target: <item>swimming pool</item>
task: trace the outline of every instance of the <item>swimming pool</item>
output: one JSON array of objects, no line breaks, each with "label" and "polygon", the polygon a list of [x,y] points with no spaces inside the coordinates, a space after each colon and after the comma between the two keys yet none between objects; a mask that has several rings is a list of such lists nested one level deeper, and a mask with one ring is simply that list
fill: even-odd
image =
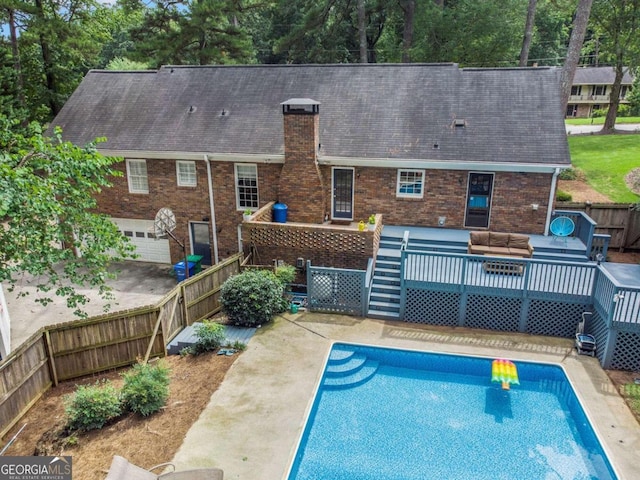
[{"label": "swimming pool", "polygon": [[491,382],[491,359],[337,343],[333,346],[288,476],[288,480],[481,479],[599,479],[604,480],[617,478],[563,370],[559,366],[516,361],[520,384],[506,390]]}]

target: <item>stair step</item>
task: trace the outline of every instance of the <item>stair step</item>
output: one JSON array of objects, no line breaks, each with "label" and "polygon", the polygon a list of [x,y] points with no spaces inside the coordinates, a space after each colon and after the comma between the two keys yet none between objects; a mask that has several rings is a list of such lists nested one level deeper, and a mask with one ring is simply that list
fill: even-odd
[{"label": "stair step", "polygon": [[370,297],[370,302],[377,302],[400,303],[400,293],[393,293],[373,292],[372,290]]},{"label": "stair step", "polygon": [[374,277],[395,277],[399,278],[400,276],[400,269],[380,268],[375,268],[374,275]]},{"label": "stair step", "polygon": [[398,248],[382,248],[382,247],[378,249],[377,258],[385,257],[390,258],[394,258],[399,260],[400,256],[401,256],[401,252],[398,245]]},{"label": "stair step", "polygon": [[383,284],[378,284],[374,283],[371,289],[371,293],[400,294],[400,290],[399,285]]},{"label": "stair step", "polygon": [[325,387],[334,388],[341,388],[354,387],[363,384],[375,374],[379,365],[377,361],[367,360],[357,371],[345,376],[335,377],[325,377],[323,384]]},{"label": "stair step", "polygon": [[381,310],[393,312],[398,312],[399,314],[400,307],[399,303],[388,302],[384,301],[379,301],[375,300],[369,302],[369,310]]},{"label": "stair step", "polygon": [[399,287],[401,282],[399,275],[397,277],[385,276],[378,276],[374,274],[373,281],[373,288],[379,285],[391,285]]},{"label": "stair step", "polygon": [[346,346],[334,346],[330,354],[328,361],[329,364],[339,364],[347,362],[355,355],[355,352],[350,348]]},{"label": "stair step", "polygon": [[367,314],[368,318],[384,320],[399,320],[399,312],[391,312],[380,310],[369,310]]},{"label": "stair step", "polygon": [[451,253],[467,253],[468,248],[466,243],[454,244],[456,243],[429,243],[423,242],[410,241],[408,245],[407,250],[422,251],[429,251]]},{"label": "stair step", "polygon": [[326,371],[327,376],[336,377],[340,376],[344,376],[352,374],[358,370],[364,365],[367,360],[366,356],[362,354],[354,354],[345,362],[334,364],[328,364]]}]

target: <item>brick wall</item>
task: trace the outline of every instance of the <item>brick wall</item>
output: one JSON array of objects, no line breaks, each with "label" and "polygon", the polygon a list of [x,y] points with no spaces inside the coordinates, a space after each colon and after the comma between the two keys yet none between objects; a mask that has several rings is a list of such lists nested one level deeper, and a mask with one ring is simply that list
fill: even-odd
[{"label": "brick wall", "polygon": [[293,222],[312,223],[320,223],[324,220],[327,191],[317,163],[317,150],[319,143],[319,118],[317,113],[292,113],[283,115],[284,127],[285,161],[279,181],[278,200],[288,206],[288,219]]},{"label": "brick wall", "polygon": [[[355,168],[354,202],[354,221],[366,220],[371,213],[382,213],[386,225],[406,225],[432,227],[438,226],[438,217],[446,216],[445,228],[464,229],[465,206],[469,171],[440,170],[426,170],[425,193],[422,199],[396,198],[397,170],[388,168]],[[544,233],[544,225],[552,178],[552,174],[496,172],[494,178],[494,185],[490,229],[497,231],[505,231],[540,234]],[[324,178],[331,178],[331,167],[325,166],[321,170]],[[539,205],[538,211],[533,211],[531,206],[534,202]]]}]

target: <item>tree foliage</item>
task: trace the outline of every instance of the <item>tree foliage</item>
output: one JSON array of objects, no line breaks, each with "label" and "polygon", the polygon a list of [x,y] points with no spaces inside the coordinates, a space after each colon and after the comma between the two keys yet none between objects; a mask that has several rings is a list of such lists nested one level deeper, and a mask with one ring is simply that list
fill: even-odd
[{"label": "tree foliage", "polygon": [[109,270],[110,262],[132,256],[133,247],[128,243],[108,217],[95,213],[96,201],[93,195],[110,186],[109,178],[121,174],[111,167],[117,159],[105,157],[98,153],[95,144],[79,147],[61,140],[61,132],[57,131],[52,138],[45,136],[38,125],[32,124],[24,132],[18,133],[12,130],[17,125],[0,116],[0,218],[4,224],[0,231],[0,281],[8,282],[12,289],[25,273],[37,278],[36,287],[45,294],[36,300],[45,305],[51,301],[51,293],[65,297],[70,308],[75,308],[75,314],[84,315],[81,306],[89,300],[84,294],[76,290],[79,285],[97,287],[104,299],[111,299],[107,280],[114,275]]}]

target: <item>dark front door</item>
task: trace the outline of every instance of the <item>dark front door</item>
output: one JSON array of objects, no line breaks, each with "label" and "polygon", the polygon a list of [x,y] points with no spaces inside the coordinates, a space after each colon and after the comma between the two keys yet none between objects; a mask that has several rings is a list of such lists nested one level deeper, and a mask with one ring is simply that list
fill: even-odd
[{"label": "dark front door", "polygon": [[190,224],[192,245],[193,255],[200,255],[203,257],[202,262],[203,265],[212,265],[211,248],[209,228],[209,223],[191,222]]},{"label": "dark front door", "polygon": [[489,228],[491,204],[494,175],[490,173],[477,173],[471,172],[469,175],[467,196],[465,222],[465,227],[470,227]]},{"label": "dark front door", "polygon": [[353,194],[354,170],[349,168],[335,168],[332,170],[333,182],[333,191],[332,214],[332,218],[344,220],[353,220]]}]

